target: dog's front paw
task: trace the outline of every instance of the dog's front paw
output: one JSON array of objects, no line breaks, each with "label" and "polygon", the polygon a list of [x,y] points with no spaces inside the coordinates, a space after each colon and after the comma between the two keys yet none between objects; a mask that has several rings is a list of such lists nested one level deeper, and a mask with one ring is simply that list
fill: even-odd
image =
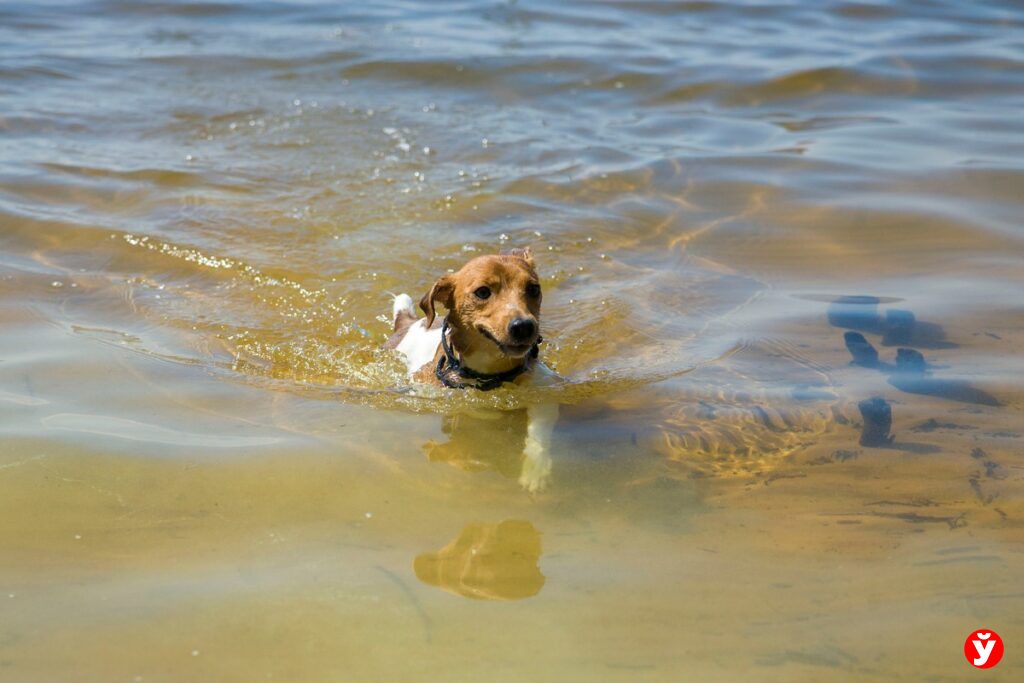
[{"label": "dog's front paw", "polygon": [[546,486],[550,477],[552,466],[551,459],[544,453],[532,453],[527,449],[521,474],[519,478],[519,484],[527,491],[531,493],[537,493],[543,490]]}]

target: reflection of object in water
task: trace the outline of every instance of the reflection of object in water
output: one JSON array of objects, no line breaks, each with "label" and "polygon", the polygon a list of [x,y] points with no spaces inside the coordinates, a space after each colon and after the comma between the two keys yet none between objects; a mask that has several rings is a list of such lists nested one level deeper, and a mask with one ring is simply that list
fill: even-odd
[{"label": "reflection of object in water", "polygon": [[927,367],[923,354],[915,350],[906,348],[898,348],[896,358],[896,371],[900,373],[922,375],[926,372]]},{"label": "reflection of object in water", "polygon": [[[960,402],[997,407],[1003,405],[997,398],[965,381],[936,378],[930,375],[928,370],[929,366],[922,354],[914,349],[898,348],[895,365],[877,360],[878,353],[860,333],[847,332],[844,336],[847,348],[851,353],[854,363],[866,367],[876,367],[882,372],[889,375],[889,384],[906,393],[931,396]],[[876,359],[872,365],[872,358]]]},{"label": "reflection of object in water", "polygon": [[879,313],[878,305],[885,302],[877,297],[857,295],[838,297],[831,302],[827,311],[828,322],[833,326],[882,335],[882,346],[910,345],[930,349],[955,348],[956,344],[946,341],[945,332],[941,325],[917,320],[913,312],[900,309],[888,309],[884,316]]},{"label": "reflection of object in water", "polygon": [[865,338],[862,334],[858,332],[849,331],[844,334],[844,339],[846,347],[853,357],[853,363],[864,367],[875,368],[879,367],[879,356],[877,351]]},{"label": "reflection of object in water", "polygon": [[442,423],[442,430],[448,437],[448,441],[441,443],[430,441],[423,447],[430,462],[445,462],[466,471],[496,471],[506,477],[515,479],[519,477],[522,469],[524,443],[526,438],[528,417],[526,410],[512,411],[482,411],[474,414],[462,413],[446,416]]},{"label": "reflection of object in water", "polygon": [[884,333],[882,344],[887,346],[912,343],[917,323],[915,315],[911,311],[892,309],[887,311],[883,325]]},{"label": "reflection of object in water", "polygon": [[422,582],[465,597],[489,600],[514,600],[535,596],[545,584],[545,578],[538,566],[541,551],[540,534],[529,521],[507,520],[497,524],[469,523],[458,537],[436,553],[424,553],[414,560],[414,571]]},{"label": "reflection of object in water", "polygon": [[877,309],[879,298],[870,296],[841,296],[831,303],[827,312],[828,321],[832,326],[869,331],[877,331],[880,323],[880,319]]},{"label": "reflection of object in water", "polygon": [[951,380],[932,377],[926,373],[927,364],[919,352],[909,349],[899,349],[895,370],[890,373],[889,383],[904,392],[937,397],[967,403],[997,407],[1003,404],[992,395],[961,380]]},{"label": "reflection of object in water", "polygon": [[859,402],[858,406],[863,419],[863,424],[860,442],[861,446],[874,447],[889,445],[894,438],[889,434],[892,423],[892,413],[890,405],[881,397],[876,397]]}]

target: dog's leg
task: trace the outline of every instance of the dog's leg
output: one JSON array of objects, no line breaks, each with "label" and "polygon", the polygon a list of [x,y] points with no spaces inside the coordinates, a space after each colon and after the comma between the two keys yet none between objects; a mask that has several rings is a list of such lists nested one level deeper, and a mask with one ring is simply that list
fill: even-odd
[{"label": "dog's leg", "polygon": [[[539,403],[528,407],[528,419],[527,436],[524,449],[524,460],[519,482],[527,490],[532,493],[542,490],[546,485],[551,473],[552,463],[550,449],[553,432],[559,416],[559,407],[557,403]],[[534,386],[554,386],[563,380],[542,362],[537,362],[529,380]]]},{"label": "dog's leg", "polygon": [[552,462],[550,452],[551,438],[558,419],[559,405],[552,403],[529,405],[527,436],[524,449],[524,459],[519,482],[523,488],[532,493],[542,490],[546,485],[551,472]]}]

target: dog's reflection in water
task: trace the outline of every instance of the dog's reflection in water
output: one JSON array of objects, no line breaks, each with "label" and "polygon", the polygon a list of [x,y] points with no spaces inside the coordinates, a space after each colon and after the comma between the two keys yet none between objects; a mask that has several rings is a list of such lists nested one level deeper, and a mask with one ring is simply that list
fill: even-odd
[{"label": "dog's reflection in water", "polygon": [[515,600],[531,597],[538,594],[546,581],[538,566],[541,550],[540,534],[530,522],[522,520],[506,520],[497,524],[471,523],[464,528],[458,537],[437,552],[420,554],[414,561],[414,571],[422,582],[464,597],[487,600]]},{"label": "dog's reflection in water", "polygon": [[449,439],[443,443],[429,441],[423,447],[429,460],[433,462],[443,462],[467,471],[495,471],[508,478],[518,479],[523,471],[524,459],[524,445],[527,435],[528,415],[526,410],[512,411],[484,411],[450,415],[443,418],[442,430]]}]

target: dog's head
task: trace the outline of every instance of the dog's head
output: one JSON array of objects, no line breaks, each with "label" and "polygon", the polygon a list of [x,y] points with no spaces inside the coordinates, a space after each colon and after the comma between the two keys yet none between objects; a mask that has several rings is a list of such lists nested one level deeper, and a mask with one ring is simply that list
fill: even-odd
[{"label": "dog's head", "polygon": [[539,279],[534,269],[533,255],[529,248],[512,250],[508,254],[481,256],[470,261],[457,272],[439,278],[419,303],[426,315],[428,328],[435,319],[435,304],[439,303],[447,309],[453,339],[464,356],[472,356],[489,363],[499,363],[503,360],[520,360],[530,352],[539,335],[540,324],[539,320],[542,295]]}]

